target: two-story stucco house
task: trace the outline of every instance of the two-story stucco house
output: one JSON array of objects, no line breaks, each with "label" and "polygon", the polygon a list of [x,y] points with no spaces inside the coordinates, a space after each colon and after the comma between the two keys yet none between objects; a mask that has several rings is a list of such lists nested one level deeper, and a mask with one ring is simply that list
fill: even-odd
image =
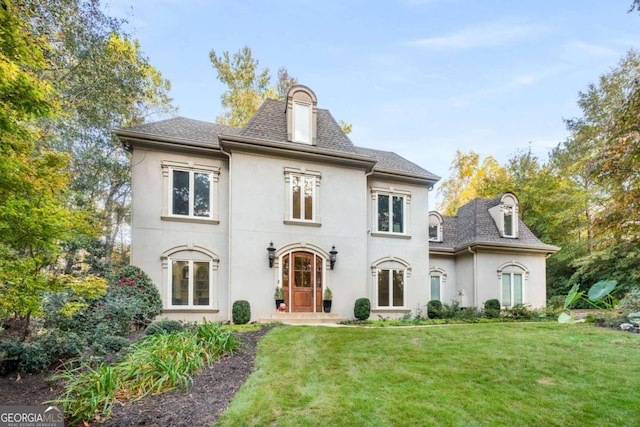
[{"label": "two-story stucco house", "polygon": [[[132,263],[145,270],[161,290],[166,317],[189,320],[230,320],[233,301],[246,299],[251,304],[252,320],[269,319],[276,314],[273,290],[282,286],[286,307],[280,316],[292,316],[296,313],[321,313],[324,288],[329,287],[333,294],[332,316],[352,318],[355,299],[368,296],[372,303],[372,312],[394,317],[423,306],[436,296],[446,302],[463,294],[462,305],[480,305],[486,298],[500,298],[503,280],[511,273],[515,284],[520,273],[524,291],[513,290],[513,300],[535,305],[545,305],[545,254],[555,249],[534,239],[522,241],[526,227],[517,220],[517,210],[512,211],[514,234],[501,236],[510,243],[487,245],[482,235],[467,236],[465,210],[453,219],[428,214],[429,192],[439,177],[394,153],[355,146],[328,111],[317,107],[316,95],[307,86],[292,86],[285,101],[266,100],[244,128],[234,128],[180,117],[114,131],[132,156]],[[480,279],[485,272],[484,261],[492,260],[492,250],[501,261],[499,273],[493,272],[491,282]],[[504,202],[488,205],[489,213],[503,208]],[[497,212],[489,217],[506,218]],[[434,261],[430,261],[430,239]],[[517,251],[509,249],[516,241]]]}]

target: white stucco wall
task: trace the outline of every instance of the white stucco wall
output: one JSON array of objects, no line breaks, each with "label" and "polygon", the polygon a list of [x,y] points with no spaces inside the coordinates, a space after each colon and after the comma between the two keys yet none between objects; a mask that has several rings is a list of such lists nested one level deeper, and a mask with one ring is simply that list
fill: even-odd
[{"label": "white stucco wall", "polygon": [[[463,301],[460,300],[458,294],[458,289],[461,289],[461,284],[458,283],[455,259],[453,256],[434,255],[432,254],[429,259],[429,264],[430,270],[435,269],[439,271],[443,271],[442,275],[443,275],[441,287],[441,302],[449,304],[453,301],[458,301],[462,304]],[[469,292],[465,292],[465,297],[467,298],[471,296]],[[428,300],[434,299],[429,295]]]},{"label": "white stucco wall", "polygon": [[[228,169],[226,159],[203,155],[164,152],[143,148],[135,148],[132,155],[132,247],[131,264],[140,267],[148,274],[159,289],[166,307],[169,299],[169,270],[163,267],[161,256],[164,252],[179,246],[203,247],[216,254],[219,258],[216,281],[217,307],[219,311],[209,310],[196,312],[190,311],[171,312],[166,311],[162,317],[188,320],[201,321],[203,317],[212,320],[222,320],[227,318],[227,291],[229,258],[228,253],[228,211],[226,207],[228,203]],[[219,206],[219,224],[188,222],[162,219],[164,187],[161,163],[166,160],[190,162],[221,167],[218,198]],[[195,259],[201,254],[192,254]]]},{"label": "white stucco wall", "polygon": [[[429,289],[428,221],[427,220],[429,192],[427,187],[409,183],[382,180],[371,176],[367,184],[367,245],[368,257],[366,265],[368,270],[366,294],[362,295],[368,297],[371,302],[373,319],[378,315],[388,317],[397,317],[410,312],[425,308],[428,301]],[[389,189],[390,193],[397,191],[410,194],[410,200],[405,206],[408,213],[405,236],[399,236],[391,234],[376,233],[376,203],[372,195],[372,188],[384,188]],[[403,263],[408,266],[405,287],[405,305],[402,309],[377,307],[377,289],[378,283],[377,272],[373,267],[375,263],[383,259],[389,260],[386,265],[391,266],[395,263],[399,268]]]},{"label": "white stucco wall", "polygon": [[[231,177],[231,269],[230,273],[231,287],[230,302],[241,299],[249,300],[252,311],[252,320],[270,317],[275,311],[273,295],[275,286],[281,284],[278,259],[272,270],[268,265],[267,247],[271,241],[278,250],[277,255],[281,255],[284,248],[293,248],[325,251],[326,256],[334,244],[338,252],[335,270],[326,269],[325,284],[331,288],[333,293],[332,312],[345,317],[352,317],[353,305],[356,298],[366,294],[367,271],[365,172],[361,170],[305,161],[282,159],[243,153],[233,153],[230,160]],[[285,168],[294,168],[320,172],[321,178],[319,190],[320,226],[285,224],[286,200]]]}]

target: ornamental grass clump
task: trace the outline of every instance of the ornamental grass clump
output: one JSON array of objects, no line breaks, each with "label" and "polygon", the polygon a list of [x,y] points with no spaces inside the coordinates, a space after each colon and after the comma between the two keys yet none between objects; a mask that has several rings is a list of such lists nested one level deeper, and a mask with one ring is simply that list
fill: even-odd
[{"label": "ornamental grass clump", "polygon": [[136,399],[149,395],[157,394],[177,388],[187,390],[192,380],[191,375],[217,360],[221,354],[232,352],[240,343],[232,332],[222,330],[219,324],[206,321],[196,327],[194,331],[186,331],[167,334],[154,334],[137,343],[129,354],[121,361],[113,365],[102,363],[94,368],[86,364],[55,375],[53,379],[61,379],[66,382],[63,393],[60,398],[49,403],[65,406],[65,413],[69,416],[72,425],[85,421],[103,421],[108,417],[115,402]]}]

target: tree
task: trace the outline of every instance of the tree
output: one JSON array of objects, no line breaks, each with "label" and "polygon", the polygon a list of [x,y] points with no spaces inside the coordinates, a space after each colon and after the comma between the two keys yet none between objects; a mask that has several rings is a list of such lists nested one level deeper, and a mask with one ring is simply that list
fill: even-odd
[{"label": "tree", "polygon": [[451,177],[442,182],[438,191],[443,197],[438,209],[445,215],[455,215],[459,207],[478,197],[484,197],[496,194],[488,194],[496,191],[495,188],[489,188],[488,184],[504,181],[506,180],[507,174],[506,169],[501,166],[493,156],[487,156],[480,164],[480,155],[472,151],[464,153],[458,149],[449,169],[452,173]]},{"label": "tree", "polygon": [[[298,83],[297,79],[289,75],[288,70],[284,67],[280,67],[278,71],[276,86],[271,86],[271,78],[268,68],[258,69],[259,61],[253,58],[251,48],[245,45],[242,49],[231,56],[227,50],[219,57],[214,50],[210,51],[209,56],[213,66],[217,72],[217,78],[229,88],[221,96],[221,103],[226,112],[216,118],[217,122],[224,125],[239,127],[245,126],[258,109],[263,101],[269,98],[284,101],[290,88]],[[351,133],[352,125],[340,120],[341,127],[346,134]]]},{"label": "tree", "polygon": [[210,50],[210,59],[218,74],[218,79],[230,89],[221,95],[221,105],[227,110],[216,119],[218,123],[236,127],[244,126],[255,113],[263,100],[270,98],[278,98],[277,90],[270,86],[270,77],[268,68],[258,71],[259,61],[253,58],[251,49],[246,45],[231,57],[227,50],[219,58],[214,50]]},{"label": "tree", "polygon": [[51,151],[41,143],[47,130],[33,125],[37,119],[53,119],[61,113],[56,100],[56,91],[51,83],[40,78],[40,74],[50,66],[51,45],[45,40],[33,36],[31,27],[34,17],[29,10],[22,10],[9,0],[4,0],[0,8],[0,133],[0,295],[0,319],[11,315],[21,325],[23,339],[27,335],[30,316],[38,310],[42,292],[52,287],[52,280],[42,269],[54,262],[59,252],[58,241],[65,239],[69,233],[80,228],[84,222],[82,216],[68,207],[66,190],[70,177],[67,169],[69,156]]},{"label": "tree", "polygon": [[[50,129],[47,140],[51,148],[71,155],[71,171],[73,178],[71,185],[73,206],[90,215],[105,243],[103,264],[108,270],[119,231],[129,219],[130,171],[129,159],[112,133],[113,128],[139,124],[152,115],[173,112],[168,95],[170,85],[143,55],[138,42],[130,38],[122,29],[124,22],[105,15],[98,0],[32,0],[22,2],[22,13],[31,12],[35,18],[31,22],[33,35],[53,46],[49,67],[40,73],[40,77],[56,88],[60,105],[64,115],[41,125]],[[68,272],[76,259],[75,251],[96,248],[93,244],[82,246],[81,242],[93,242],[93,236],[76,236],[65,244],[69,251],[66,256]]]}]

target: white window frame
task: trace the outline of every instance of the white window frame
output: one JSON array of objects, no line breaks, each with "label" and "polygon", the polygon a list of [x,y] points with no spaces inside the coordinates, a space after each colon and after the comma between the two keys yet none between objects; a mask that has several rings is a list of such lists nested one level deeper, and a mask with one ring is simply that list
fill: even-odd
[{"label": "white window frame", "polygon": [[[163,205],[161,219],[166,220],[203,222],[219,224],[218,199],[218,187],[220,167],[211,165],[198,164],[192,161],[186,162],[163,160],[161,164],[163,176]],[[173,213],[173,171],[180,171],[189,173],[189,213],[186,215]],[[194,192],[195,174],[199,173],[208,175],[210,180],[209,193],[209,215],[205,216],[196,216],[193,214],[194,206]]]},{"label": "white window frame", "polygon": [[[292,127],[293,125],[292,134],[292,141],[312,145],[312,119],[313,105],[311,104],[294,100],[292,110],[293,114]],[[299,107],[303,107],[308,109],[308,113],[303,115],[307,116],[305,122],[307,125],[307,138],[298,138],[297,135],[298,116],[301,112]],[[306,118],[301,118],[299,119],[303,120]]]},{"label": "white window frame", "polygon": [[[372,187],[372,236],[378,236],[393,237],[410,238],[409,226],[410,222],[411,193],[407,191],[396,189],[389,187]],[[378,199],[380,195],[389,196],[389,230],[379,230],[379,224]],[[393,197],[402,197],[403,215],[403,229],[401,232],[397,231],[393,231]]]},{"label": "white window frame", "polygon": [[[503,308],[510,308],[514,306],[514,275],[521,275],[522,297],[522,302],[518,302],[518,304],[527,304],[527,292],[529,276],[529,270],[522,263],[515,261],[511,261],[502,265],[498,269],[498,292],[500,303]],[[503,279],[504,275],[510,277],[510,300],[508,305],[503,299]]]},{"label": "white window frame", "polygon": [[[516,222],[517,215],[517,211],[515,206],[509,205],[504,205],[502,213],[503,225],[503,233],[504,237],[513,238],[517,237],[517,220]],[[512,219],[510,219],[511,225],[511,233],[507,234],[507,225],[508,221],[507,219],[508,213]]]},{"label": "white window frame", "polygon": [[[186,259],[177,257],[179,258],[169,258],[168,262],[171,267],[174,262],[187,262],[189,270],[188,276],[187,299],[188,304],[174,305],[172,296],[173,286],[173,273],[172,268],[169,268],[169,273],[168,282],[169,286],[167,296],[168,307],[175,309],[207,309],[213,307],[213,273],[212,262],[209,260],[202,260]],[[209,303],[205,305],[197,305],[193,303],[194,295],[196,291],[195,287],[194,278],[195,274],[194,269],[194,263],[206,263],[208,266],[208,287]]]},{"label": "white window frame", "polygon": [[[406,288],[407,286],[407,274],[406,269],[402,268],[377,268],[376,289],[376,308],[383,309],[402,309],[406,308],[407,292]],[[383,271],[389,271],[389,305],[381,305],[379,301],[379,287],[380,273]],[[402,297],[403,301],[401,306],[397,306],[393,305],[394,297],[393,292],[393,288],[394,272],[402,272],[402,283],[403,293]]]},{"label": "white window frame", "polygon": [[[321,226],[320,215],[320,194],[321,172],[312,170],[308,170],[305,168],[298,168],[284,167],[286,199],[284,224],[294,225]],[[300,210],[301,218],[294,218],[294,193],[293,189],[294,181],[293,177],[302,178],[302,187],[300,203]],[[311,219],[305,219],[304,186],[306,180],[312,180],[312,206]]]},{"label": "white window frame", "polygon": [[[443,219],[437,212],[433,212],[429,214],[428,229],[429,236],[429,241],[436,242],[443,242]],[[436,236],[434,237],[431,236],[431,227],[436,227]]]}]

